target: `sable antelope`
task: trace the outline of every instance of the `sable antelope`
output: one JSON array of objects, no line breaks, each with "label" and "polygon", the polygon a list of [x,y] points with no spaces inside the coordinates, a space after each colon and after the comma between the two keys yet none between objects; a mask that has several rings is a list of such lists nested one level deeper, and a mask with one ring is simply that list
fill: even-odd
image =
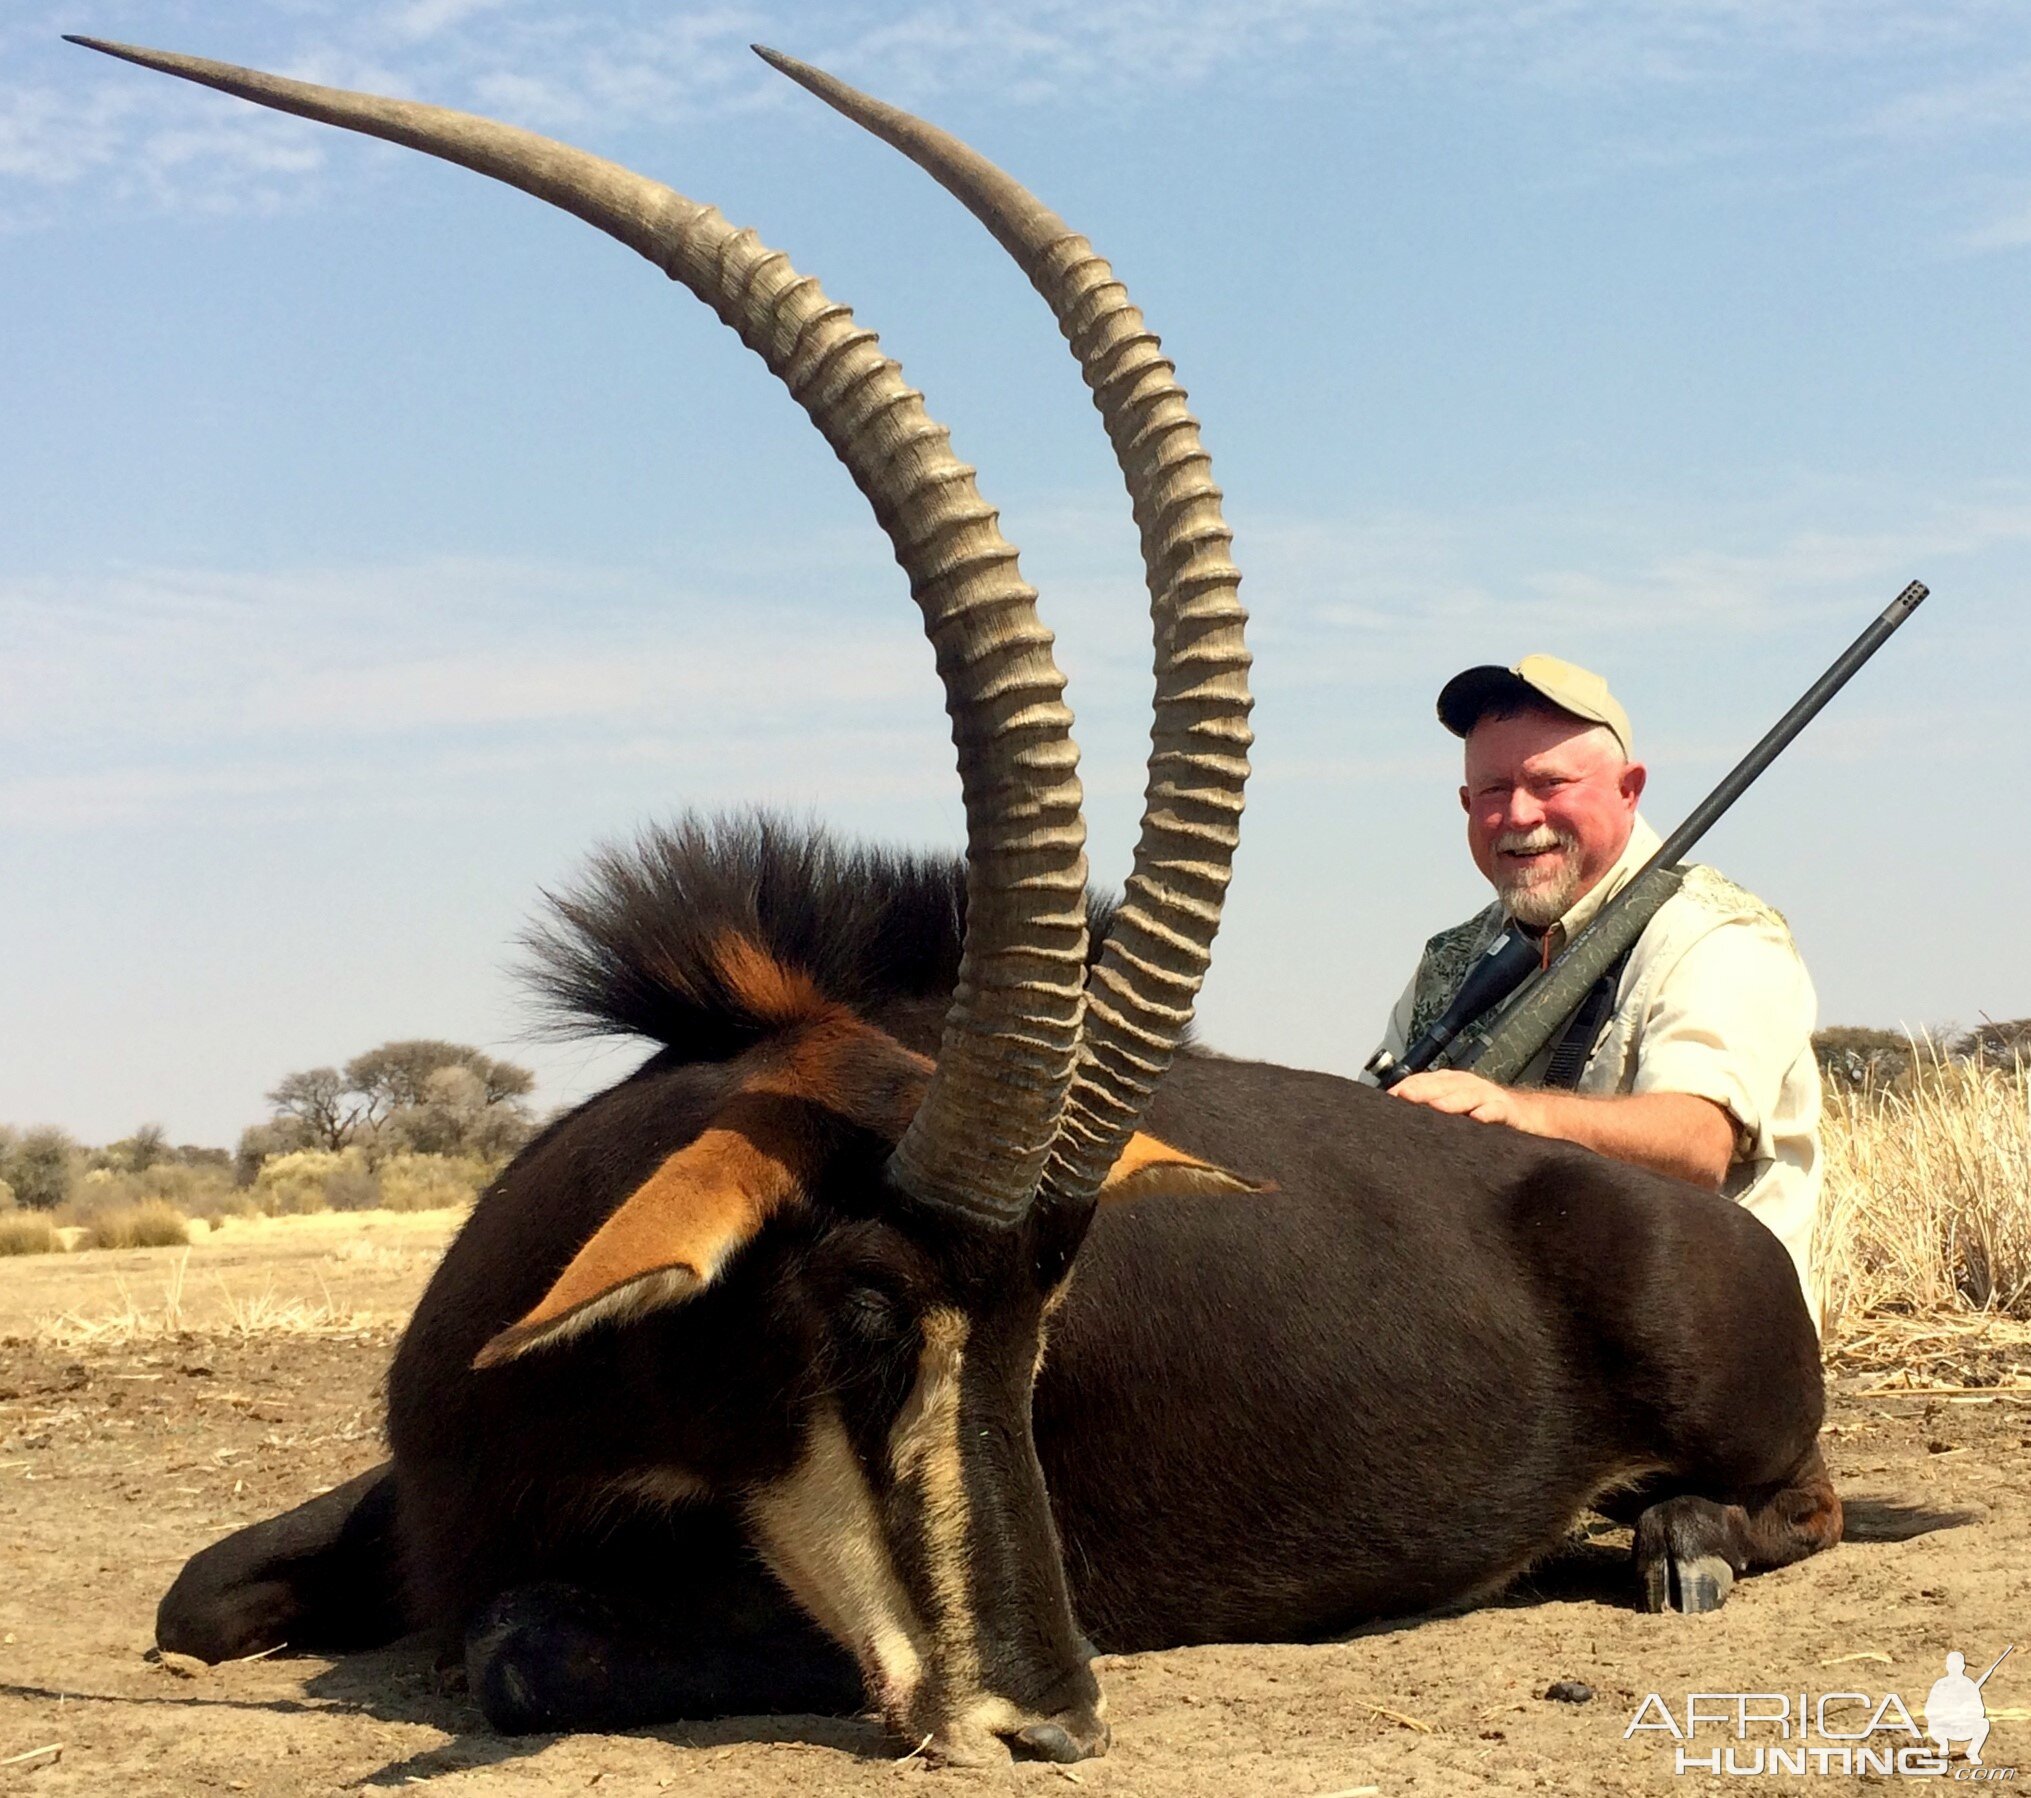
[{"label": "sable antelope", "polygon": [[1168,365],[1104,262],[1036,199],[951,138],[783,58],[771,61],[915,158],[984,219],[1054,306],[1114,440],[1144,539],[1158,656],[1149,800],[1134,874],[1118,907],[1088,901],[1068,722],[1045,636],[992,516],[894,368],[813,283],[708,210],[597,158],[493,122],[103,44],[131,60],[464,163],[579,213],[693,287],[786,379],[867,493],[911,580],[946,679],[970,827],[965,866],[846,850],[779,825],[683,826],[602,859],[541,944],[543,984],[568,1015],[660,1045],[641,1070],[544,1132],[485,1194],[421,1300],[389,1379],[391,1465],[195,1556],[161,1605],[161,1643],[214,1659],[283,1641],[344,1647],[424,1624],[458,1648],[487,1717],[503,1729],[615,1726],[674,1716],[873,1704],[896,1733],[951,1758],[1097,1753],[1109,1734],[1080,1621],[1103,1648],[1308,1636],[1493,1592],[1594,1502],[1630,1510],[1642,1603],[1711,1609],[1738,1573],[1799,1558],[1837,1539],[1841,1513],[1814,1446],[1822,1404],[1816,1340],[1786,1255],[1758,1223],[1725,1201],[1562,1146],[1436,1115],[1325,1075],[1178,1052],[1226,885],[1249,734],[1236,579],[1204,454]]}]

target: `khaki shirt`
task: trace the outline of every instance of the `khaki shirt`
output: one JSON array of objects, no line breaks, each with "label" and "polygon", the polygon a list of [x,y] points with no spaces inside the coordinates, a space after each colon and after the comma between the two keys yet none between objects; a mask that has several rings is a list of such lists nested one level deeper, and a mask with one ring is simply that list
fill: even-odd
[{"label": "khaki shirt", "polygon": [[[1685,1093],[1709,1099],[1728,1111],[1737,1125],[1736,1157],[1721,1190],[1744,1205],[1779,1238],[1791,1256],[1817,1326],[1824,1300],[1810,1252],[1823,1170],[1819,1131],[1821,1090],[1811,1039],[1816,1020],[1816,994],[1781,915],[1710,868],[1696,864],[1640,935],[1618,981],[1612,1014],[1577,1083],[1580,1094]],[[1492,942],[1506,921],[1500,902],[1428,942],[1416,974],[1393,1010],[1381,1046],[1395,1056],[1446,1008],[1473,959]],[[1655,832],[1639,816],[1620,860],[1551,930],[1553,954],[1645,865],[1661,844]],[[1516,1083],[1538,1084],[1553,1050],[1547,1046]]]}]

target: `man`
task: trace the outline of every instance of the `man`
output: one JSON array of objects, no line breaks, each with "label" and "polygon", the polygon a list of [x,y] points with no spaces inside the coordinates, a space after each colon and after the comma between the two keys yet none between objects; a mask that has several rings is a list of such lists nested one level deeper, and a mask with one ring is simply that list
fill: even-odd
[{"label": "man", "polygon": [[[1464,1070],[1434,1070],[1410,1076],[1391,1090],[1399,1099],[1575,1143],[1736,1197],[1784,1242],[1816,1320],[1821,1304],[1809,1252],[1821,1174],[1819,1076],[1810,1040],[1816,1013],[1815,993],[1782,918],[1770,908],[1708,867],[1696,866],[1648,925],[1603,996],[1608,1015],[1581,1016],[1535,1060],[1516,1087],[1504,1088]],[[1647,770],[1631,758],[1629,718],[1599,676],[1549,656],[1531,655],[1512,668],[1475,666],[1449,681],[1438,698],[1439,719],[1465,743],[1465,782],[1460,789],[1471,856],[1498,896],[1483,912],[1428,941],[1416,974],[1392,1013],[1382,1047],[1397,1056],[1448,1006],[1472,962],[1510,921],[1542,941],[1547,962],[1652,857],[1661,840],[1637,812]]]}]

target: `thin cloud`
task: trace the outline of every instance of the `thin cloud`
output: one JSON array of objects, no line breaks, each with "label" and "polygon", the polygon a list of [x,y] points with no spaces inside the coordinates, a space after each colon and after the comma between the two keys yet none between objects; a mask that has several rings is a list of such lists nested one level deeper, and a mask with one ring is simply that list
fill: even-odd
[{"label": "thin cloud", "polygon": [[1883,106],[1870,123],[1883,136],[1902,139],[1966,135],[1973,132],[2017,128],[2031,121],[2031,59],[1905,94]]},{"label": "thin cloud", "polygon": [[2031,493],[2007,489],[1988,497],[1899,505],[1896,526],[1853,526],[1845,520],[1885,509],[1858,497],[1787,506],[1785,516],[1819,513],[1808,528],[1773,531],[1760,508],[1702,518],[1693,528],[1704,541],[1731,547],[1659,548],[1690,533],[1683,519],[1633,518],[1621,509],[1568,508],[1552,520],[1533,507],[1454,515],[1395,513],[1339,519],[1257,519],[1248,533],[1247,562],[1258,689],[1265,697],[1395,688],[1456,657],[1461,643],[1529,647],[1548,640],[1616,645],[1619,654],[1691,637],[1766,638],[1831,617],[1855,618],[1857,593],[1879,607],[1916,575],[1942,586],[1995,554],[2019,557],[2031,537]]},{"label": "thin cloud", "polygon": [[[371,736],[600,717],[619,720],[709,699],[734,717],[775,718],[788,708],[875,709],[925,687],[907,616],[870,622],[849,612],[727,605],[711,594],[674,592],[640,571],[436,558],[406,565],[264,571],[138,570],[79,580],[35,579],[0,588],[0,618],[11,652],[0,672],[0,738],[24,751],[60,732],[213,737],[226,734]],[[800,646],[765,685],[752,679],[757,643],[789,640]]]},{"label": "thin cloud", "polygon": [[189,766],[124,761],[91,771],[0,775],[0,825],[16,831],[81,832],[125,823],[230,822],[237,827],[303,819],[330,826],[349,819],[434,818],[454,804],[463,816],[485,809],[514,815],[536,794],[595,788],[615,770],[655,775],[663,788],[693,806],[878,804],[957,796],[951,751],[926,732],[810,726],[797,735],[701,722],[692,733],[642,733],[592,740],[545,734],[540,740],[484,750],[449,747],[392,758],[339,759],[320,753],[288,758],[259,757]]},{"label": "thin cloud", "polygon": [[393,7],[384,16],[387,29],[397,38],[409,42],[421,42],[435,37],[480,15],[499,11],[510,0],[411,0],[410,4]]},{"label": "thin cloud", "polygon": [[[476,559],[262,571],[132,570],[90,579],[43,577],[0,585],[0,764],[0,820],[20,828],[74,829],[139,818],[335,816],[440,804],[445,792],[567,791],[603,766],[658,771],[666,788],[706,802],[773,797],[795,801],[939,798],[950,789],[952,752],[929,654],[911,607],[836,584],[823,604],[760,603],[741,590],[687,593],[642,570]],[[1147,649],[1084,670],[1079,690],[1103,717],[1147,722]],[[838,568],[820,540],[797,591],[823,591],[819,565]],[[1124,649],[1138,632],[1129,607]]]},{"label": "thin cloud", "polygon": [[[788,89],[747,54],[749,40],[772,41],[913,104],[953,91],[986,92],[1016,104],[1165,103],[1241,79],[1299,85],[1387,77],[1534,84],[1577,94],[1736,87],[1765,75],[1792,81],[1833,68],[1874,71],[1883,86],[1923,58],[1933,77],[1925,88],[1882,104],[1864,128],[1885,137],[1956,133],[2020,122],[2031,107],[2031,64],[1996,69],[1995,44],[2018,16],[1999,0],[1926,7],[1909,0],[1830,0],[1776,7],[1739,0],[1560,1],[1524,8],[1499,0],[1439,0],[1412,8],[1390,0],[1130,0],[1100,8],[1081,0],[1042,0],[991,8],[756,5],[671,14],[647,3],[562,7],[525,0],[410,0],[362,10],[315,5],[262,21],[264,40],[244,48],[244,59],[312,79],[490,109],[541,127],[655,125],[788,105]],[[108,184],[116,200],[189,208],[275,207],[318,163],[276,120],[206,131],[221,104],[130,73],[96,81],[27,38],[22,60],[45,64],[36,81],[0,91],[0,171],[37,186],[68,185],[140,162],[145,179]],[[136,0],[107,0],[105,30],[159,33],[162,22]],[[289,145],[264,156],[255,143]]]},{"label": "thin cloud", "polygon": [[2031,246],[2031,203],[2025,203],[2009,210],[1964,235],[1961,241],[1963,248],[1975,251],[2006,251]]}]

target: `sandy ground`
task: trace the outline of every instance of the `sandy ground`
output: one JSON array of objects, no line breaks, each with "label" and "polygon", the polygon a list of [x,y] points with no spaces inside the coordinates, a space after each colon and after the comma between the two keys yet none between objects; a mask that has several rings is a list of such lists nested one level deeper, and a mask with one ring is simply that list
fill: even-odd
[{"label": "sandy ground", "polygon": [[[230,1529],[293,1503],[379,1460],[379,1387],[397,1326],[432,1265],[448,1220],[372,1216],[233,1227],[190,1251],[156,1250],[0,1261],[0,1792],[305,1794],[426,1784],[452,1792],[708,1791],[725,1794],[988,1791],[1267,1795],[1477,1791],[1854,1790],[1887,1782],[1812,1771],[1768,1781],[1675,1773],[1669,1735],[1624,1730],[1653,1691],[1682,1721],[1688,1692],[1898,1692],[1916,1717],[1949,1649],[1961,1649],[1977,1673],[2010,1641],[2026,1644],[1988,1683],[1989,1767],[2031,1766],[2031,1392],[1894,1397],[1838,1382],[1829,1451],[1844,1492],[1975,1512],[1977,1521],[1900,1542],[1859,1543],[1743,1585],[1718,1615],[1650,1618],[1631,1610],[1618,1537],[1582,1544],[1501,1605],[1312,1646],[1227,1646],[1103,1660],[1117,1741],[1110,1756],[1075,1768],[929,1769],[862,1721],[743,1719],[621,1736],[494,1738],[464,1698],[441,1693],[418,1643],[337,1661],[279,1657],[182,1676],[150,1658],[153,1606],[185,1557]],[[1583,1681],[1591,1702],[1552,1702],[1543,1695],[1554,1680]],[[1733,1739],[1709,1724],[1694,1745],[1702,1754]],[[1860,1727],[1862,1710],[1834,1707],[1835,1727]]]}]

